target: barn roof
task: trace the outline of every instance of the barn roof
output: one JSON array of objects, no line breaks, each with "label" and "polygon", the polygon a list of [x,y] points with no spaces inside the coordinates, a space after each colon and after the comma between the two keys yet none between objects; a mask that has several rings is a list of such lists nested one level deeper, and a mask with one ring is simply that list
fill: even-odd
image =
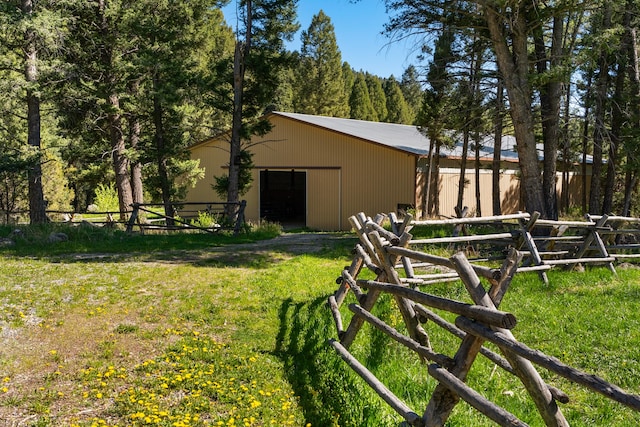
[{"label": "barn roof", "polygon": [[[406,152],[420,157],[428,155],[429,147],[429,139],[418,130],[416,126],[349,119],[284,112],[273,112],[272,114],[281,116],[322,128]],[[501,155],[503,161],[518,162],[518,156],[515,147],[515,137],[507,135],[503,137]],[[460,136],[453,147],[441,147],[441,156],[452,158],[462,158],[462,141]],[[483,142],[480,152],[480,158],[493,159],[493,137],[488,135]],[[542,161],[542,148],[540,144],[539,153]],[[470,151],[469,156],[473,156]]]}]

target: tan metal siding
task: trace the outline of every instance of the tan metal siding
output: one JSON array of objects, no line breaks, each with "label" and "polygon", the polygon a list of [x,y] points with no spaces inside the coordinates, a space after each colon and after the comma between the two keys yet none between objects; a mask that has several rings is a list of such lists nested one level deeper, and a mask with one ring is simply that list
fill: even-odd
[{"label": "tan metal siding", "polygon": [[322,170],[307,170],[307,227],[324,231],[337,230],[342,229],[341,218],[341,170],[337,169],[326,169]]},{"label": "tan metal siding", "polygon": [[191,159],[200,159],[200,167],[205,168],[205,174],[204,178],[198,181],[194,188],[189,189],[187,196],[187,201],[192,202],[207,202],[211,201],[216,202],[222,201],[211,187],[214,182],[214,176],[219,176],[227,173],[223,166],[229,163],[229,153],[219,148],[226,148],[224,143],[220,141],[210,141],[191,148]]},{"label": "tan metal siding", "polygon": [[[450,217],[455,217],[455,207],[457,203],[459,184],[459,173],[460,161],[453,159],[441,159],[440,166],[439,201],[440,205],[440,215]],[[504,163],[500,177],[501,205],[502,213],[512,213],[522,209],[519,194],[519,181],[517,173],[518,164]],[[493,215],[492,198],[492,170],[484,168],[480,170],[480,194],[482,215]],[[465,171],[465,187],[463,197],[463,206],[467,206],[470,210],[470,215],[476,215],[476,198],[475,194],[476,182],[475,168],[470,167]],[[419,166],[421,171],[417,180],[420,184],[420,188],[424,187],[425,175],[421,172],[426,170],[426,159],[420,159]]]},{"label": "tan metal siding", "polygon": [[[378,213],[395,211],[398,204],[414,204],[415,158],[409,154],[278,116],[272,116],[274,127],[270,133],[260,138],[254,138],[251,149],[255,166],[253,186],[245,197],[247,201],[247,220],[259,221],[259,171],[266,168],[279,169],[293,169],[307,171],[307,227],[325,229],[336,216],[340,218],[338,226],[344,230],[350,229],[348,217],[362,211],[372,216]],[[206,167],[205,176],[188,195],[188,201],[211,201],[218,198],[210,187],[214,176],[227,172],[222,166],[228,164],[228,153],[216,147],[228,147],[228,143],[219,141],[200,145],[192,149],[192,158],[202,158],[202,166]],[[332,171],[340,171],[340,186],[320,185],[319,180],[326,178],[333,183],[336,178]]]}]

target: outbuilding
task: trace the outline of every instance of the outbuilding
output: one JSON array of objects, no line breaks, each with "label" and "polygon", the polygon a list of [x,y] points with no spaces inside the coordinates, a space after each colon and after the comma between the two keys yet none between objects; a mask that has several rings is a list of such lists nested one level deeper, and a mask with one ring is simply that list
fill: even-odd
[{"label": "outbuilding", "polygon": [[[251,141],[254,167],[252,188],[243,197],[247,202],[245,214],[247,220],[256,223],[264,219],[290,225],[304,226],[318,230],[347,230],[351,228],[348,218],[360,211],[370,215],[414,208],[420,217],[425,198],[425,178],[428,168],[429,140],[414,126],[292,113],[272,112],[266,116],[274,127],[268,134]],[[191,146],[191,158],[200,160],[200,165],[205,168],[205,176],[187,195],[187,202],[220,201],[212,187],[214,177],[228,174],[229,150],[228,135],[222,135]],[[500,185],[503,214],[521,210],[518,185],[518,161],[513,137],[504,137],[503,142]],[[460,146],[441,151],[439,197],[441,215],[453,216],[458,194],[460,163]],[[483,214],[491,214],[491,173],[490,166],[493,155],[491,147],[484,147],[479,157],[483,164],[479,174]],[[475,207],[475,172],[472,161],[468,161],[465,182],[466,187],[464,205]]]}]

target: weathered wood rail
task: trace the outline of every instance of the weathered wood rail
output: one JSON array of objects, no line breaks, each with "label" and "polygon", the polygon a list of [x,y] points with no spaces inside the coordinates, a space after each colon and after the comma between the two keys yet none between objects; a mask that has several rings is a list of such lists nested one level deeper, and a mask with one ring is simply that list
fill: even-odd
[{"label": "weathered wood rail", "polygon": [[[379,215],[372,219],[361,213],[349,219],[359,238],[351,264],[344,269],[337,281],[339,288],[327,300],[335,322],[338,339],[332,339],[329,343],[347,364],[394,410],[410,425],[430,427],[443,426],[456,405],[461,399],[501,426],[527,426],[525,422],[494,403],[466,384],[466,378],[478,354],[483,355],[499,367],[519,378],[547,426],[569,426],[558,404],[570,401],[566,393],[544,382],[536,367],[543,368],[640,412],[640,396],[629,393],[597,376],[583,372],[518,341],[511,331],[517,322],[515,315],[498,309],[524,256],[515,245],[538,248],[531,234],[532,218],[523,214],[509,218],[517,220],[520,232],[498,233],[490,239],[511,239],[513,244],[499,268],[491,268],[473,263],[460,251],[449,257],[436,256],[410,246],[423,244],[430,239],[412,240],[409,228],[417,223],[408,218],[400,222],[391,214],[391,232],[381,226],[386,216]],[[392,392],[348,350],[366,323],[386,334],[389,338],[415,352],[421,359],[429,362],[426,372],[438,382],[424,411],[416,412]],[[420,285],[446,280],[461,280],[469,295],[472,304],[440,297],[420,290]],[[372,309],[384,293],[394,297],[409,335],[403,334],[373,314]],[[460,338],[461,344],[452,357],[432,350],[429,336],[423,325],[429,322]],[[577,255],[586,247],[591,248],[599,232],[609,219],[599,218],[586,228],[597,232],[583,235]],[[434,278],[435,274],[423,277],[415,274],[416,269],[433,266],[452,271]],[[350,291],[357,302],[348,306],[351,316],[345,329],[341,307]],[[454,324],[440,317],[434,310],[440,310],[457,315]],[[366,268],[376,275],[374,281],[357,278]],[[501,350],[501,356],[482,345],[488,340]],[[600,252],[603,248],[596,243],[595,249]],[[461,224],[456,219],[448,224]],[[545,227],[552,224],[543,221]]]},{"label": "weathered wood rail", "polygon": [[[615,263],[640,257],[640,218],[636,218],[604,215],[598,216],[587,215],[585,221],[559,221],[540,219],[538,212],[532,214],[524,213],[487,217],[458,218],[439,220],[409,221],[408,229],[415,226],[453,226],[451,236],[425,239],[413,239],[410,245],[444,245],[462,247],[467,253],[476,252],[476,248],[481,245],[504,248],[505,253],[511,247],[518,249],[523,254],[523,262],[518,271],[537,271],[543,281],[548,284],[546,270],[556,266],[572,269],[577,265],[589,265],[598,264],[605,265],[615,274]],[[483,234],[469,234],[470,227],[480,226],[497,231]],[[390,214],[392,222],[399,223],[396,217]],[[479,258],[475,260],[490,259],[490,257]],[[504,254],[496,258],[504,259]]]},{"label": "weathered wood rail", "polygon": [[[174,217],[170,217],[152,208],[163,208],[165,204],[143,204],[135,203],[132,205],[133,211],[127,223],[126,231],[131,232],[136,225],[141,232],[154,229],[169,230],[193,229],[213,233],[225,229],[234,231],[234,233],[238,233],[245,221],[244,213],[246,205],[246,200],[236,203],[214,202],[193,202],[171,203],[176,213]],[[195,225],[187,220],[198,216],[199,212],[205,212],[209,214],[223,216],[225,207],[229,205],[233,205],[237,207],[236,221],[232,224],[217,224],[211,227],[204,227]],[[155,219],[139,220],[142,214],[145,214]]]}]

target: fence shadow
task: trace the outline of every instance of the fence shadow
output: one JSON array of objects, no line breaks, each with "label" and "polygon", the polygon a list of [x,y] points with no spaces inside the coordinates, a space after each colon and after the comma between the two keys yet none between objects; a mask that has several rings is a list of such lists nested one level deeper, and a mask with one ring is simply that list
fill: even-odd
[{"label": "fence shadow", "polygon": [[368,422],[376,418],[380,410],[379,403],[353,398],[367,393],[361,380],[355,377],[348,367],[339,359],[327,344],[327,340],[334,331],[333,321],[326,309],[326,296],[305,302],[294,302],[291,298],[283,301],[279,310],[279,327],[275,350],[275,355],[282,360],[288,380],[299,399],[307,421],[316,426],[354,426],[373,425]]}]

